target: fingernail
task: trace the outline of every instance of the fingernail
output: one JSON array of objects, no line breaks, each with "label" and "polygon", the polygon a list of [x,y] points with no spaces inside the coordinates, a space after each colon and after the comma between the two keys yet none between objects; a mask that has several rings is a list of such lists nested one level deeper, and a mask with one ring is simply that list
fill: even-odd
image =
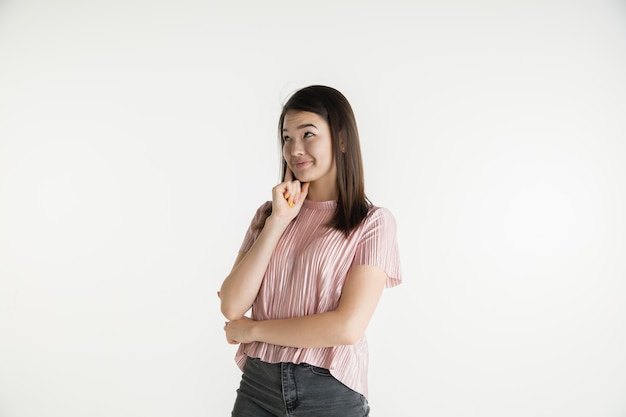
[{"label": "fingernail", "polygon": [[285,194],[284,197],[286,199],[288,199],[290,195],[291,194]]},{"label": "fingernail", "polygon": [[289,206],[292,207],[293,207],[294,203],[293,199],[292,201],[289,202]]}]

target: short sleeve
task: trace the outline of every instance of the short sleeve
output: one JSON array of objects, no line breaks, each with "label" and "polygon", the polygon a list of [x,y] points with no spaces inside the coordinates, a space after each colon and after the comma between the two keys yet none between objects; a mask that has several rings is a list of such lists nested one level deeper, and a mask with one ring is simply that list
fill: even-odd
[{"label": "short sleeve", "polygon": [[397,238],[397,228],[395,219],[392,213],[385,208],[375,207],[365,220],[362,232],[358,242],[355,255],[352,266],[364,265],[377,267],[386,273],[388,277],[385,287],[393,287],[397,285],[402,281],[402,277]]},{"label": "short sleeve", "polygon": [[254,216],[251,221],[244,238],[242,244],[240,248],[240,252],[245,253],[250,249],[257,238],[262,228],[254,227],[261,223],[266,215],[266,213],[271,207],[272,201],[267,201],[258,208]]}]

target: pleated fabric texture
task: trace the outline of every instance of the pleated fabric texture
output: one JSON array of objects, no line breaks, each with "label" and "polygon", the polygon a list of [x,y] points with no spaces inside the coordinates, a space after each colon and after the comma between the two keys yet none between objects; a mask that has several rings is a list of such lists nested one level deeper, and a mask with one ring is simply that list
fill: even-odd
[{"label": "pleated fabric texture", "polygon": [[[289,225],[278,242],[270,261],[257,297],[252,307],[252,318],[256,320],[280,319],[306,316],[334,310],[338,305],[344,281],[351,266],[364,265],[376,267],[387,273],[386,288],[398,285],[402,280],[395,218],[389,210],[381,207],[373,207],[363,223],[346,238],[342,232],[326,226],[336,210],[337,201],[316,202],[305,200],[299,214]],[[247,357],[254,357],[270,363],[288,362],[309,364],[331,370],[331,374],[345,385],[367,397],[368,393],[367,375],[368,367],[368,351],[366,338],[364,335],[356,344],[322,348],[292,348],[257,342],[240,345],[235,357],[236,362],[242,371]],[[270,200],[258,209],[246,234],[240,250],[245,253],[249,250],[260,232],[251,227],[262,219],[263,213],[272,205]]]}]

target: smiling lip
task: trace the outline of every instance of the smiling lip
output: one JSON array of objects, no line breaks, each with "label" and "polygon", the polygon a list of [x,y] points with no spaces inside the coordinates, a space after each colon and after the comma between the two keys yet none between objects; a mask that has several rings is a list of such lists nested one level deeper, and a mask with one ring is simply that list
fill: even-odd
[{"label": "smiling lip", "polygon": [[300,162],[296,162],[294,165],[294,167],[299,168],[304,168],[308,166],[313,162],[309,161],[302,161]]}]

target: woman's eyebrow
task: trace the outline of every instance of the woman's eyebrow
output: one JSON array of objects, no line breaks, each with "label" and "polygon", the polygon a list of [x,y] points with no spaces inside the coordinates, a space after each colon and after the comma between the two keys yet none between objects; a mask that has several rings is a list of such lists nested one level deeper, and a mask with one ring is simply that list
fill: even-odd
[{"label": "woman's eyebrow", "polygon": [[[304,124],[298,125],[296,129],[299,130],[309,127],[314,127],[316,130],[317,128],[314,124],[310,123],[306,123]],[[283,128],[284,133],[285,132],[289,130],[287,128]]]}]

